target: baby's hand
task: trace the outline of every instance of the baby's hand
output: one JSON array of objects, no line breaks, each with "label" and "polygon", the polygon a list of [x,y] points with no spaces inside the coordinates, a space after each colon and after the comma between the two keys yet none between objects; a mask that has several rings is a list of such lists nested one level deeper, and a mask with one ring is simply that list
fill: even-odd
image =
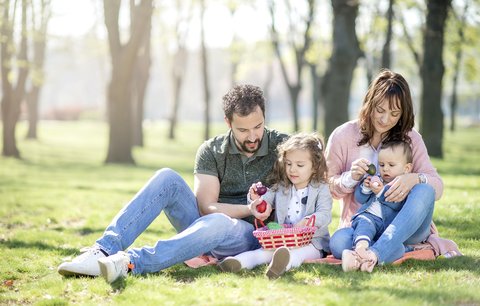
[{"label": "baby's hand", "polygon": [[372,191],[376,194],[377,194],[382,190],[384,186],[382,181],[381,180],[378,176],[372,176],[370,179],[370,187]]},{"label": "baby's hand", "polygon": [[364,179],[363,184],[364,186],[368,188],[371,188],[371,179],[372,177],[370,176],[368,176]]}]

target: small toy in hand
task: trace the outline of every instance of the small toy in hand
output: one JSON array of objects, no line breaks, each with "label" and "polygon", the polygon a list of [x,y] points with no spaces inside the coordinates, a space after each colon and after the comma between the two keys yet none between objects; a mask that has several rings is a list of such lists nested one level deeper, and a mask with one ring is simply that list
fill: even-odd
[{"label": "small toy in hand", "polygon": [[[259,181],[256,185],[256,193],[261,196],[265,194],[267,191],[267,187],[263,186],[264,185],[260,182]],[[256,206],[257,211],[261,213],[265,212],[267,207],[267,203],[263,200],[262,201],[259,205]]]},{"label": "small toy in hand", "polygon": [[261,196],[265,194],[267,191],[267,187],[265,186],[260,182],[256,183],[256,185],[257,190],[256,193]]},{"label": "small toy in hand", "polygon": [[373,187],[378,187],[382,184],[381,180],[378,176],[374,175],[373,177],[372,175],[370,182]]},{"label": "small toy in hand", "polygon": [[376,168],[374,164],[373,163],[369,165],[368,168],[367,173],[371,175],[375,175],[376,173]]},{"label": "small toy in hand", "polygon": [[276,222],[270,222],[268,223],[267,224],[267,228],[270,230],[278,229],[282,229],[284,227]]}]

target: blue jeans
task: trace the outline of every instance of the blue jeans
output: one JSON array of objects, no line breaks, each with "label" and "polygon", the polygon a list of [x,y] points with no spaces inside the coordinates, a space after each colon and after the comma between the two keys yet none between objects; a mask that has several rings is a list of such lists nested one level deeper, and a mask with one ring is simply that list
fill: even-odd
[{"label": "blue jeans", "polygon": [[[412,188],[404,205],[392,222],[385,230],[379,238],[370,248],[377,256],[378,260],[378,264],[390,263],[402,257],[405,252],[405,245],[413,244],[422,242],[426,240],[430,234],[430,226],[434,209],[435,194],[433,188],[427,184],[417,184]],[[337,230],[332,236],[330,242],[330,248],[334,257],[340,259],[343,250],[353,248],[353,229],[350,227]]]},{"label": "blue jeans", "polygon": [[370,246],[373,240],[377,238],[384,228],[383,219],[375,215],[365,211],[358,215],[353,219],[352,226],[354,230],[352,244],[355,245],[358,241],[363,240],[367,240]]},{"label": "blue jeans", "polygon": [[220,258],[259,248],[260,245],[252,233],[254,229],[253,225],[245,221],[229,217],[225,214],[217,213],[200,216],[196,199],[192,191],[186,183],[177,173],[170,169],[161,169],[148,182],[134,197],[114,218],[101,237],[95,243],[108,254],[114,254],[129,247],[142,232],[164,211],[167,217],[178,233],[170,239],[157,241],[154,247],[133,248],[127,251],[135,267],[132,272],[137,273],[157,272],[173,265],[206,253],[210,253],[216,257]]}]

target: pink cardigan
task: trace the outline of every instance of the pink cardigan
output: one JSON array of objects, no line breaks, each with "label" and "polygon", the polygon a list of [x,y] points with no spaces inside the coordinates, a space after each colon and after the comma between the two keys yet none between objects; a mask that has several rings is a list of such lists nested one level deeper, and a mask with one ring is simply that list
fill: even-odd
[{"label": "pink cardigan", "polygon": [[[360,146],[356,145],[362,137],[357,119],[345,123],[335,129],[329,138],[326,149],[326,155],[328,170],[328,175],[330,179],[330,188],[333,198],[340,200],[341,212],[339,227],[345,227],[350,226],[351,218],[360,206],[354,199],[354,187],[346,187],[342,182],[342,176],[348,175],[352,162],[360,158],[365,158],[373,162],[377,160],[378,151],[368,144]],[[440,198],[443,192],[443,182],[431,162],[425,145],[421,136],[414,128],[409,134],[412,141],[413,157],[413,166],[412,173],[423,173],[427,178],[427,182],[434,188],[436,201]]]}]

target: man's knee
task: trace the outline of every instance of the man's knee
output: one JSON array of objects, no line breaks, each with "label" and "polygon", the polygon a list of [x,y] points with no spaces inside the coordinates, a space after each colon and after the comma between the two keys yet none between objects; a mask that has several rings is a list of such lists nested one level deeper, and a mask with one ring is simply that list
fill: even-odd
[{"label": "man's knee", "polygon": [[172,179],[181,178],[179,174],[175,171],[169,168],[164,168],[157,170],[154,176],[155,178],[168,179]]},{"label": "man's knee", "polygon": [[202,216],[203,221],[201,221],[205,223],[205,226],[212,228],[214,230],[219,230],[233,228],[233,227],[238,220],[230,217],[223,213],[213,213],[206,215]]}]

